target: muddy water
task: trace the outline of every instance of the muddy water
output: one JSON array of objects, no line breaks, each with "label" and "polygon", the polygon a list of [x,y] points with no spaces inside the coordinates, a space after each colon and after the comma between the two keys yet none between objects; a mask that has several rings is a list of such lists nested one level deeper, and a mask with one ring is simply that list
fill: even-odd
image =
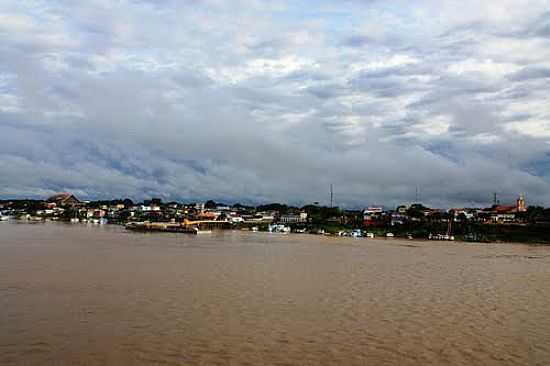
[{"label": "muddy water", "polygon": [[231,232],[200,236],[129,233],[117,226],[0,223],[0,365],[260,365],[550,365],[550,248],[515,245],[482,245],[359,239],[340,239],[306,235],[285,235]]}]

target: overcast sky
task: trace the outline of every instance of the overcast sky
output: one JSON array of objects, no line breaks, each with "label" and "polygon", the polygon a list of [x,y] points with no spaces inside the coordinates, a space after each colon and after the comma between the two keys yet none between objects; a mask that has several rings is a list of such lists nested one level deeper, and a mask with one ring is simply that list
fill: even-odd
[{"label": "overcast sky", "polygon": [[31,1],[5,0],[0,2],[0,198],[30,197],[43,198],[55,192],[70,191],[85,199],[128,197],[138,200],[152,196],[187,201],[210,199],[252,203],[281,201],[293,204],[328,203],[330,183],[334,184],[336,205],[358,208],[370,204],[392,205],[414,201],[417,186],[423,203],[438,207],[490,205],[494,191],[506,203],[525,193],[528,204],[550,204],[550,0],[375,1],[269,0],[92,0],[53,0]]}]

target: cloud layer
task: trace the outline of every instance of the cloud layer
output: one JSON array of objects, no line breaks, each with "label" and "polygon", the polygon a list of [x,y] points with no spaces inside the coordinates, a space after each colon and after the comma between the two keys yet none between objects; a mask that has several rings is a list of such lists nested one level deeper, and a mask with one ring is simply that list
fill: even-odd
[{"label": "cloud layer", "polygon": [[437,206],[489,204],[494,191],[505,201],[524,193],[530,203],[550,204],[550,1],[453,1],[319,1],[202,0],[46,1],[2,1],[0,8],[0,197],[41,197],[65,189],[86,198],[130,197],[140,199],[152,196],[182,200],[213,199],[250,202],[281,201],[298,204],[327,201],[329,184],[334,184],[337,203],[350,208],[379,202],[391,205],[414,200],[417,186],[424,202]]}]

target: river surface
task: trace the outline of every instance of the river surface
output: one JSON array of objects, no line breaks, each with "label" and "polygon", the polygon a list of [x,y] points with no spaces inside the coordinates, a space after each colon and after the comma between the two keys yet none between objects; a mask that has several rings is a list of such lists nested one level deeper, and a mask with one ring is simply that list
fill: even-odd
[{"label": "river surface", "polygon": [[312,235],[226,232],[195,236],[180,234],[149,234],[126,232],[123,227],[74,224],[18,224],[1,222],[0,227],[0,365],[440,365],[550,365],[550,248],[519,245],[493,245],[320,237]]}]

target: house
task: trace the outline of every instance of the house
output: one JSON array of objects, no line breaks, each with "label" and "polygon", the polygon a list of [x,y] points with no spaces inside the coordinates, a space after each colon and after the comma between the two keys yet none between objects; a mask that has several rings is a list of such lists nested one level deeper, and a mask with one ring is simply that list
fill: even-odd
[{"label": "house", "polygon": [[453,217],[453,221],[460,221],[461,216],[467,220],[473,220],[476,216],[476,211],[479,209],[459,208],[453,208],[448,210],[448,213]]},{"label": "house", "polygon": [[407,220],[407,216],[404,214],[398,212],[394,212],[392,213],[391,214],[391,226],[399,225],[403,225]]},{"label": "house", "polygon": [[396,212],[400,214],[406,214],[408,209],[408,206],[404,205],[401,205],[396,208]]},{"label": "house", "polygon": [[76,198],[76,196],[71,193],[64,192],[66,193],[60,193],[50,197],[47,200],[48,203],[61,207],[75,206],[81,203],[81,201]]},{"label": "house", "polygon": [[376,225],[377,221],[379,221],[384,212],[384,211],[382,207],[377,207],[371,206],[364,210],[363,215],[363,222],[364,226],[372,226]]},{"label": "house", "polygon": [[101,218],[105,216],[106,215],[106,211],[101,209],[96,209],[90,208],[85,211],[85,215],[87,219],[96,218]]},{"label": "house", "polygon": [[259,212],[253,215],[241,214],[241,216],[244,220],[245,222],[254,223],[270,223],[274,222],[277,216],[277,212],[273,211],[266,211],[264,212]]},{"label": "house", "polygon": [[492,222],[501,224],[514,222],[516,217],[517,210],[515,206],[496,205],[492,207],[491,218]]},{"label": "house", "polygon": [[276,211],[267,211],[263,212],[259,212],[254,216],[257,218],[259,217],[261,222],[273,222],[276,218],[278,214]]},{"label": "house", "polygon": [[504,224],[513,223],[518,221],[518,214],[522,213],[527,211],[525,200],[523,196],[520,196],[516,201],[516,205],[502,205],[498,204],[494,205],[490,208],[485,210],[489,214],[490,222],[500,224]]},{"label": "house", "polygon": [[217,219],[221,214],[220,212],[210,211],[205,211],[200,213],[199,213],[197,217],[201,220],[217,220]]},{"label": "house", "polygon": [[307,222],[307,213],[303,212],[298,213],[300,214],[291,214],[281,215],[278,220],[279,223],[286,224],[303,223]]}]

